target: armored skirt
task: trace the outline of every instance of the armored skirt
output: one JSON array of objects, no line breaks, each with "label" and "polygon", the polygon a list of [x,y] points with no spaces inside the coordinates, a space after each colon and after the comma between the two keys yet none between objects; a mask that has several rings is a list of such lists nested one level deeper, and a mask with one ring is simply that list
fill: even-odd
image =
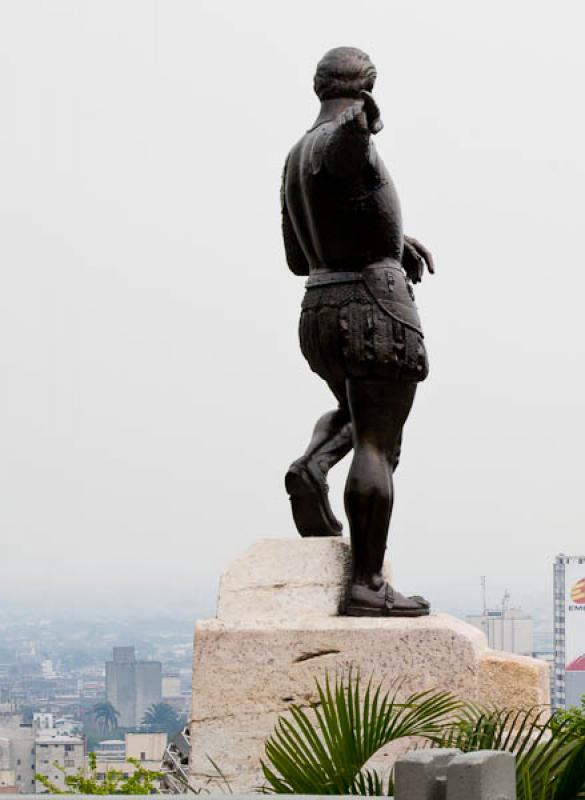
[{"label": "armored skirt", "polygon": [[365,284],[361,282],[308,287],[303,300],[299,328],[300,347],[312,370],[333,387],[343,386],[346,378],[392,380],[419,382],[425,379],[428,373],[428,361],[422,334],[388,313],[377,303]]}]

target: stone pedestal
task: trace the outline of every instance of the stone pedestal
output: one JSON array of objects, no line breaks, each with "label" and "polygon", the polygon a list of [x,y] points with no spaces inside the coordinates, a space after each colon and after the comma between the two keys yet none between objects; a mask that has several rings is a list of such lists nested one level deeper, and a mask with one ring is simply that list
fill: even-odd
[{"label": "stone pedestal", "polygon": [[198,622],[195,635],[190,767],[193,784],[219,788],[220,780],[210,760],[217,764],[235,792],[249,792],[263,784],[260,766],[265,741],[291,702],[305,707],[316,700],[314,679],[350,666],[385,682],[401,681],[401,695],[426,689],[450,690],[461,698],[506,707],[528,707],[549,702],[547,664],[534,659],[488,650],[484,633],[446,614],[417,618],[353,618],[336,616],[344,601],[350,567],[349,543],[341,539],[297,539],[293,540],[260,540],[234,562],[221,579],[217,618]]}]

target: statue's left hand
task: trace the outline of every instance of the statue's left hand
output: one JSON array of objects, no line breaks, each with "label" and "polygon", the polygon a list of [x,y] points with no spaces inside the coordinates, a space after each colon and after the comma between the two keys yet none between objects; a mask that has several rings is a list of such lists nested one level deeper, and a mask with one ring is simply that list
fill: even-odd
[{"label": "statue's left hand", "polygon": [[430,274],[434,274],[435,270],[434,262],[431,253],[417,240],[411,237],[404,236],[404,245],[402,261],[402,265],[408,276],[413,283],[417,283],[421,281],[424,273],[425,264]]}]

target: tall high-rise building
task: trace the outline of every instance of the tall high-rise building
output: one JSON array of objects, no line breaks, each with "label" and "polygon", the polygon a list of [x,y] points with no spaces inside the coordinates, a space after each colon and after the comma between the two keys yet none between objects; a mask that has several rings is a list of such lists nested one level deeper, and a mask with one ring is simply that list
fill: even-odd
[{"label": "tall high-rise building", "polygon": [[556,707],[565,708],[579,705],[581,696],[585,694],[585,556],[568,556],[561,553],[556,558],[554,565],[554,659],[553,702]]},{"label": "tall high-rise building", "polygon": [[162,664],[157,661],[136,661],[134,647],[114,647],[113,652],[113,660],[106,662],[106,698],[115,708],[119,713],[118,723],[122,727],[133,727],[141,724],[145,713],[150,706],[161,701],[162,673]]}]

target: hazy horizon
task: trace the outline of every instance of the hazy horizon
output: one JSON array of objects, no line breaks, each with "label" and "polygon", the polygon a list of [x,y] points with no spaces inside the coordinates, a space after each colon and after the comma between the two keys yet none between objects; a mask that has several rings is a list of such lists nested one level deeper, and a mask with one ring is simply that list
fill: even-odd
[{"label": "hazy horizon", "polygon": [[[389,546],[399,589],[428,596],[436,609],[480,606],[480,575],[487,575],[490,605],[497,604],[507,587],[514,603],[543,608],[552,603],[552,563],[557,552],[582,553],[584,516],[580,491],[585,383],[579,366],[584,356],[582,237],[585,122],[581,86],[585,63],[581,40],[585,11],[581,4],[382,2],[213,3],[93,0],[7,2],[0,6],[0,91],[3,101],[0,156],[1,351],[0,472],[3,488],[0,608],[159,609],[213,613],[218,575],[234,556],[260,537],[296,537],[282,481],[286,466],[303,451],[315,419],[334,404],[326,389],[301,358],[296,325],[304,282],[287,272],[280,236],[279,185],[285,155],[318,113],[311,82],[316,62],[329,47],[348,44],[367,50],[379,70],[375,93],[386,126],[375,143],[397,183],[407,232],[430,246],[438,268],[416,291],[432,366],[406,428]],[[332,499],[340,516],[347,458],[331,473]]]}]

